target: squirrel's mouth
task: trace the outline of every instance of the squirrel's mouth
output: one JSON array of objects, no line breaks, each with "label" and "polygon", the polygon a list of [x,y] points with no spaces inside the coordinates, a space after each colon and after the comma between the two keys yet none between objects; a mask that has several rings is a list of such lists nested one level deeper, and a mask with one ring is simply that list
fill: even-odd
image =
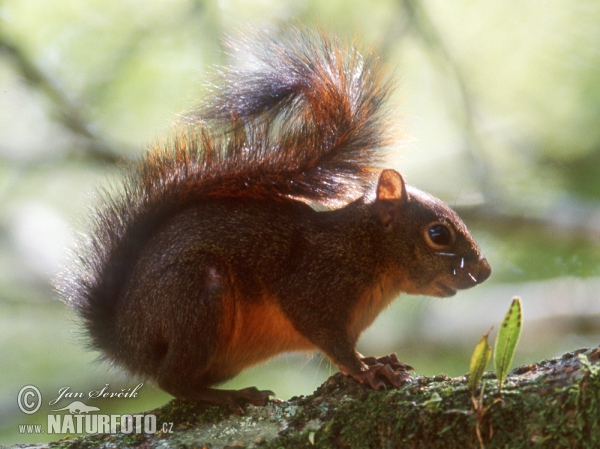
[{"label": "squirrel's mouth", "polygon": [[433,280],[424,286],[420,286],[414,289],[406,292],[412,294],[419,294],[437,297],[450,297],[455,295],[459,289],[463,287],[454,285],[453,279],[439,279],[437,280]]},{"label": "squirrel's mouth", "polygon": [[434,285],[433,290],[437,293],[436,296],[443,297],[447,297],[454,296],[458,290],[468,289],[485,281],[491,275],[491,269],[485,258],[481,257],[476,263],[463,265],[465,260],[461,258],[461,264],[460,269],[452,269],[452,276],[442,276]]},{"label": "squirrel's mouth", "polygon": [[455,277],[451,277],[453,278],[440,280],[434,284],[434,289],[439,297],[447,297],[454,296],[457,292],[459,290],[469,289],[476,285],[476,282],[474,282],[472,277],[465,278],[463,277]]},{"label": "squirrel's mouth", "polygon": [[453,296],[457,293],[457,289],[453,288],[446,284],[441,282],[436,283],[436,289],[435,289],[438,294],[434,295],[436,296],[443,297],[449,297]]}]

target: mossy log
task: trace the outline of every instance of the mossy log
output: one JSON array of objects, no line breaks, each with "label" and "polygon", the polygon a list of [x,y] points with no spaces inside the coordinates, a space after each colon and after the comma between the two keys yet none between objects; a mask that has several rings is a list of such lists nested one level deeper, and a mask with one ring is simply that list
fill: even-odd
[{"label": "mossy log", "polygon": [[486,373],[481,388],[473,398],[465,377],[449,378],[444,376],[418,377],[401,388],[383,391],[371,391],[338,373],[332,376],[310,396],[294,398],[262,407],[247,406],[242,414],[236,414],[226,407],[187,403],[175,399],[163,407],[146,413],[155,415],[160,426],[162,422],[174,422],[173,433],[95,435],[49,443],[50,448],[121,447],[154,448],[222,448],[226,447],[271,448],[534,448],[600,448],[600,348],[572,351],[559,358],[517,368],[510,373],[501,393],[497,392],[497,382],[494,374]]}]

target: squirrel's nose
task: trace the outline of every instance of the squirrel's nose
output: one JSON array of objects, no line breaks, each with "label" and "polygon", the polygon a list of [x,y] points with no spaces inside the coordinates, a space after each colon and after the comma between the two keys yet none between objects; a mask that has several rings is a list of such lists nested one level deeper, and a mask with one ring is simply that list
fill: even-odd
[{"label": "squirrel's nose", "polygon": [[483,282],[489,278],[491,274],[491,268],[485,257],[481,257],[478,262],[476,269],[471,273],[475,278],[478,285]]}]

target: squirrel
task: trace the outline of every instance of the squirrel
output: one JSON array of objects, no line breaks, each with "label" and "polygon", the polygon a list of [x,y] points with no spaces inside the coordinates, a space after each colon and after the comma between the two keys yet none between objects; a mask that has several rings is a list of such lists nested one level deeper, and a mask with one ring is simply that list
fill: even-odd
[{"label": "squirrel", "polygon": [[392,169],[380,169],[384,153],[396,140],[388,104],[393,82],[383,73],[379,57],[361,52],[324,33],[296,29],[276,38],[264,33],[232,43],[234,49],[253,55],[255,64],[221,70],[206,99],[176,126],[173,136],[152,145],[143,157],[124,166],[122,184],[108,194],[105,190],[94,211],[91,231],[75,262],[59,282],[62,297],[76,308],[89,334],[92,346],[100,350],[103,358],[133,374],[154,380],[161,389],[180,399],[241,407],[245,404],[265,405],[275,393],[256,389],[224,390],[212,388],[248,367],[287,351],[321,350],[343,373],[372,389],[397,387],[409,380],[411,367],[399,361],[394,354],[378,358],[361,356],[354,347],[360,335],[401,292],[446,297],[486,281],[492,270],[462,220],[443,201],[406,184],[401,174]]}]

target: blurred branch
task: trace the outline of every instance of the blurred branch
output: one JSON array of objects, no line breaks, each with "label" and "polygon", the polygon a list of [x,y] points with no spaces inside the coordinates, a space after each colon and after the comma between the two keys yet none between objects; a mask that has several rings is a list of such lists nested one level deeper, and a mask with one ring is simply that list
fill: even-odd
[{"label": "blurred branch", "polygon": [[[82,97],[92,104],[97,104],[100,99],[105,98],[113,83],[124,75],[132,60],[143,51],[142,48],[148,41],[157,36],[169,36],[174,29],[182,28],[201,31],[197,41],[212,42],[206,47],[215,51],[206,59],[210,60],[222,58],[224,53],[220,39],[223,33],[213,6],[208,2],[201,0],[191,2],[182,8],[178,14],[173,14],[163,18],[158,22],[151,22],[123,31],[124,37],[119,48],[112,52],[110,56],[102,67],[102,72],[96,74],[94,79],[88,80]],[[186,57],[193,57],[189,53]]]},{"label": "blurred branch", "polygon": [[400,4],[404,9],[417,35],[435,56],[432,60],[444,70],[449,73],[457,87],[461,102],[462,120],[466,150],[471,160],[476,178],[483,194],[487,201],[495,200],[495,190],[491,182],[491,170],[488,163],[480,150],[485,147],[481,140],[474,119],[474,101],[465,81],[465,77],[462,73],[458,65],[453,58],[420,0],[400,0]]},{"label": "blurred branch", "polygon": [[26,82],[33,87],[41,91],[51,102],[55,108],[58,121],[73,134],[84,139],[87,143],[85,151],[90,157],[103,161],[114,163],[121,159],[119,152],[109,147],[92,128],[91,124],[84,119],[82,111],[74,105],[50,77],[45,73],[32,61],[28,57],[23,50],[4,36],[0,36],[0,53],[6,54],[13,62],[16,68]]},{"label": "blurred branch", "polygon": [[[0,33],[0,54],[5,54],[11,59],[17,71],[28,84],[43,93],[53,106],[57,121],[72,134],[84,140],[83,148],[77,147],[89,157],[104,162],[114,164],[123,158],[121,152],[111,147],[101,135],[97,133],[81,108],[74,104],[56,82],[35,63],[18,44]],[[204,39],[212,34],[206,32],[206,27],[220,35],[217,15],[212,7],[200,0],[192,3],[179,14],[163,18],[160,23],[137,28],[130,30],[123,46],[111,58],[107,58],[111,63],[105,67],[102,76],[96,77],[96,83],[92,79],[81,96],[86,102],[92,104],[102,97],[111,84],[123,71],[127,64],[138,51],[148,37],[155,36],[158,28],[168,29],[172,27],[187,27],[200,29]],[[185,22],[202,20],[204,26],[198,28],[195,23],[190,24]],[[212,45],[219,48],[219,40]]]},{"label": "blurred branch", "polygon": [[476,102],[473,98],[464,75],[448,49],[427,12],[422,0],[400,0],[410,24],[433,56],[432,60],[445,72],[449,74],[456,86],[460,99],[460,108],[462,112],[462,126],[466,149],[473,165],[476,178],[485,200],[484,205],[473,207],[456,207],[459,214],[467,220],[486,222],[486,228],[499,232],[517,229],[531,229],[559,239],[571,239],[576,238],[596,245],[600,244],[600,216],[597,204],[581,203],[572,197],[541,214],[533,215],[529,210],[522,213],[505,206],[508,202],[498,192],[493,183],[492,170],[482,151],[486,147],[477,129],[475,117]]},{"label": "blurred branch", "polygon": [[492,205],[488,203],[477,206],[453,206],[457,213],[467,222],[485,223],[484,228],[496,233],[519,229],[523,230],[530,229],[538,233],[542,233],[553,238],[568,240],[576,239],[596,245],[600,245],[600,213],[598,207],[593,205],[577,205],[563,202],[556,206],[537,216],[531,215],[531,211],[521,213]]}]

